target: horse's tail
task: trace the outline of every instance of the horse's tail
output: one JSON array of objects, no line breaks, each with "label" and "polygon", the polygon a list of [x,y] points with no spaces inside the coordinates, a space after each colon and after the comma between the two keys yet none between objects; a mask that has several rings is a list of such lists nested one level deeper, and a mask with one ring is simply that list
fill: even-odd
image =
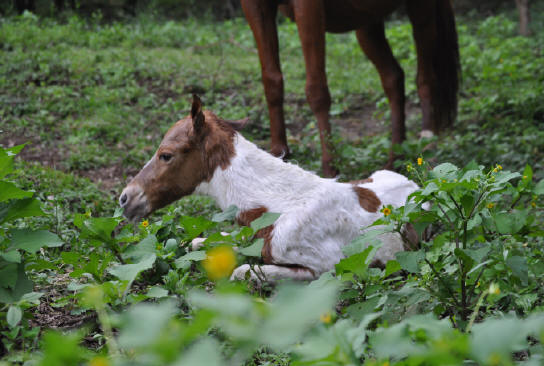
[{"label": "horse's tail", "polygon": [[435,9],[436,43],[434,47],[433,58],[433,67],[436,79],[435,89],[436,97],[436,105],[433,106],[439,130],[445,127],[452,127],[457,115],[458,94],[461,75],[458,40],[453,9],[450,0],[437,0]]}]

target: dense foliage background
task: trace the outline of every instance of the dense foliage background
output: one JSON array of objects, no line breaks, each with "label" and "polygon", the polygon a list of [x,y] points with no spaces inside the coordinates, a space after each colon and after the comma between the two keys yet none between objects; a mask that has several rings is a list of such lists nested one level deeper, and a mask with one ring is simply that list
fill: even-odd
[{"label": "dense foliage background", "polygon": [[[225,364],[412,365],[479,364],[488,365],[541,364],[543,356],[542,273],[544,166],[544,3],[531,2],[531,37],[518,36],[518,16],[513,1],[485,1],[474,10],[468,2],[456,2],[463,77],[458,120],[453,129],[430,141],[417,139],[421,118],[414,81],[416,62],[410,26],[400,12],[386,26],[392,49],[406,73],[409,140],[398,148],[406,159],[398,163],[397,170],[415,179],[423,188],[413,203],[384,217],[380,223],[395,231],[408,220],[420,229],[432,222],[432,235],[416,250],[401,254],[382,270],[368,267],[377,244],[370,233],[346,247],[346,257],[334,271],[309,284],[284,284],[275,288],[210,279],[214,258],[239,263],[258,263],[260,252],[252,233],[274,221],[271,215],[245,229],[233,223],[234,210],[222,214],[207,197],[189,196],[138,224],[127,223],[116,209],[116,198],[127,180],[149,159],[170,124],[188,114],[191,93],[199,93],[207,108],[230,120],[249,116],[251,121],[244,135],[266,149],[268,141],[268,117],[260,79],[260,70],[252,36],[236,2],[175,1],[129,2],[66,2],[61,13],[53,2],[35,0],[35,11],[17,15],[15,3],[0,4],[0,309],[0,364],[53,365],[221,365]],[[327,35],[327,66],[333,104],[331,112],[340,180],[361,179],[385,164],[389,147],[389,110],[376,72],[360,50],[353,34]],[[281,18],[280,47],[286,86],[286,115],[294,161],[311,170],[319,171],[319,137],[304,95],[304,67],[295,25]],[[235,244],[244,250],[215,257],[209,250]],[[208,238],[202,250],[190,251],[187,244],[198,235]],[[429,212],[420,208],[426,200],[435,203]]]}]

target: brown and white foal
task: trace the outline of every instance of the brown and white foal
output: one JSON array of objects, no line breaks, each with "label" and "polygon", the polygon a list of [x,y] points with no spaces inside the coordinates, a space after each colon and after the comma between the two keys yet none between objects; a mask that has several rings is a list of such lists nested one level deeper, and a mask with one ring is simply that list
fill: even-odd
[{"label": "brown and white foal", "polygon": [[[166,205],[186,195],[193,194],[205,194],[214,198],[223,210],[234,204],[240,209],[237,218],[240,224],[247,225],[265,212],[274,212],[282,214],[272,226],[256,234],[266,240],[261,254],[265,265],[251,267],[246,264],[236,268],[231,278],[244,278],[248,270],[253,278],[266,278],[269,282],[285,278],[312,279],[329,270],[344,257],[341,249],[358,236],[382,215],[380,208],[384,205],[403,206],[410,194],[418,189],[417,185],[403,176],[389,171],[377,171],[368,179],[355,183],[340,183],[332,179],[325,179],[271,155],[247,140],[237,131],[242,123],[226,121],[208,111],[202,111],[200,99],[195,95],[190,116],[177,122],[166,134],[157,151],[151,159],[122,192],[119,201],[127,218],[137,220]],[[403,242],[399,234],[383,234],[380,238],[384,244],[377,252],[374,259],[383,264],[394,257],[394,253],[403,250]]]}]

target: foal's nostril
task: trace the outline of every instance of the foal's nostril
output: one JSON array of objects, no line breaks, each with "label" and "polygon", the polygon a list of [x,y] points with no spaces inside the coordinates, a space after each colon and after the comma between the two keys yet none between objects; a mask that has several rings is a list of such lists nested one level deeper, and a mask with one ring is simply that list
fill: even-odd
[{"label": "foal's nostril", "polygon": [[123,193],[120,198],[119,201],[121,206],[124,206],[126,204],[128,197],[126,193]]}]

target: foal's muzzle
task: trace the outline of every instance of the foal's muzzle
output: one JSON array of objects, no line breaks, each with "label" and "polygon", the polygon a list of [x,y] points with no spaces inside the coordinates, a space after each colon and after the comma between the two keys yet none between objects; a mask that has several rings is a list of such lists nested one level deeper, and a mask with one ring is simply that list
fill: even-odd
[{"label": "foal's muzzle", "polygon": [[148,202],[144,191],[139,185],[135,184],[129,184],[122,192],[119,198],[119,202],[120,206],[124,209],[124,216],[132,221],[137,221],[148,214],[150,211]]}]

